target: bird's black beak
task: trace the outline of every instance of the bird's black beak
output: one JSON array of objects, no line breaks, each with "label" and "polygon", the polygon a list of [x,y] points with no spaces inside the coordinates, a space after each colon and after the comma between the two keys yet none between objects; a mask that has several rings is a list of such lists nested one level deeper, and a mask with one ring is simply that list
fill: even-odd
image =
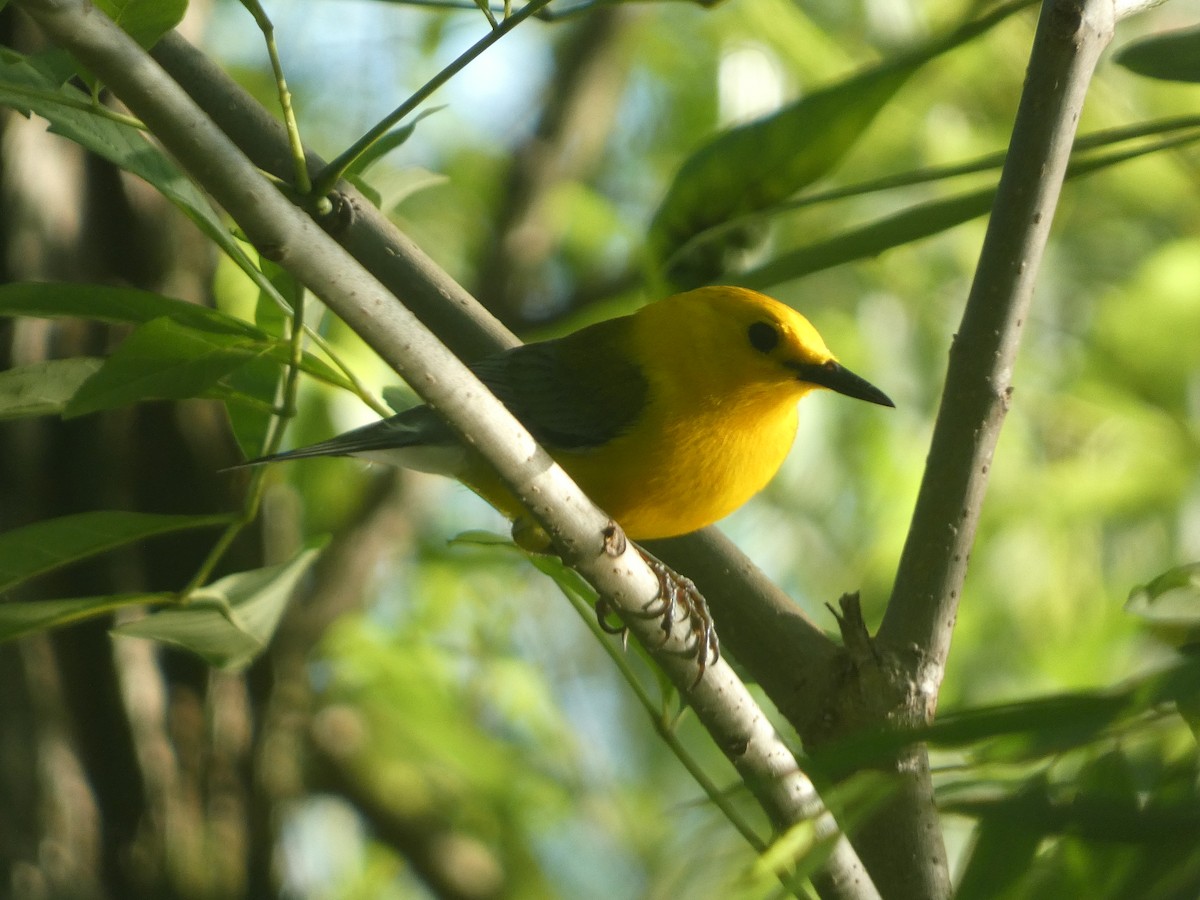
[{"label": "bird's black beak", "polygon": [[894,404],[888,396],[864,379],[832,359],[822,363],[799,363],[792,366],[800,380],[829,389],[849,397],[893,408]]}]

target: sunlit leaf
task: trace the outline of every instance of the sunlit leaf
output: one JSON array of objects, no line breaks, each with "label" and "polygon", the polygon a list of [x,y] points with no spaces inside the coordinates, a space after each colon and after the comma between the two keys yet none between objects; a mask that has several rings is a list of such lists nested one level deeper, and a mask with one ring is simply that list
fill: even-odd
[{"label": "sunlit leaf", "polygon": [[1175,567],[1160,575],[1147,584],[1133,589],[1125,605],[1126,612],[1140,619],[1144,625],[1161,638],[1175,645],[1183,645],[1200,641],[1200,562]]},{"label": "sunlit leaf", "polygon": [[75,142],[146,181],[157,189],[186,215],[253,279],[261,279],[260,273],[206,198],[165,153],[147,139],[139,129],[128,123],[116,120],[105,110],[87,106],[88,96],[72,87],[65,87],[24,60],[11,56],[0,57],[0,103],[28,113],[40,115],[50,123],[50,130]]},{"label": "sunlit leaf", "polygon": [[77,416],[151,399],[178,399],[201,396],[219,380],[244,364],[265,354],[271,348],[254,339],[220,330],[205,330],[183,326],[171,319],[161,318],[142,325],[106,360],[104,366],[82,385],[67,405],[66,416]]},{"label": "sunlit leaf", "polygon": [[79,386],[102,366],[104,360],[88,357],[78,357],[62,360],[53,360],[0,372],[0,420],[34,416],[60,414]]},{"label": "sunlit leaf", "polygon": [[[883,106],[920,65],[912,63],[900,66],[888,63],[868,70],[850,79],[811,94],[769,116],[726,131],[688,158],[681,166],[651,224],[649,239],[655,258],[664,262],[693,235],[727,219],[779,203],[836,167]],[[701,258],[672,259],[667,275],[681,287],[693,286],[716,273]],[[703,259],[713,260],[719,248],[706,245]]]},{"label": "sunlit leaf", "polygon": [[1140,75],[1162,80],[1188,82],[1200,82],[1200,28],[1192,28],[1151,36],[1127,45],[1114,57],[1117,63]]},{"label": "sunlit leaf", "polygon": [[992,898],[1021,896],[1013,891],[1029,871],[1035,854],[1045,834],[1040,826],[1048,824],[1046,812],[1048,804],[1045,780],[1039,776],[1030,780],[1023,790],[996,807],[988,814],[981,817],[955,897],[959,900],[988,900]]},{"label": "sunlit leaf", "polygon": [[25,580],[64,565],[122,545],[156,535],[188,529],[211,527],[228,523],[228,516],[159,515],[122,511],[95,511],[46,520],[0,533],[0,590],[6,590]]},{"label": "sunlit leaf", "polygon": [[118,609],[164,602],[170,596],[159,594],[129,594],[82,598],[0,603],[0,641],[7,641],[42,631],[75,623],[108,614]]},{"label": "sunlit leaf", "polygon": [[50,282],[20,282],[0,286],[0,315],[43,318],[74,317],[106,322],[143,324],[165,316],[180,324],[194,328],[238,334],[265,341],[269,339],[268,333],[247,322],[214,309],[143,290],[94,284],[81,284]]},{"label": "sunlit leaf", "polygon": [[140,620],[121,625],[113,631],[118,634],[163,641],[192,651],[214,666],[228,669],[246,666],[267,646],[298,583],[312,565],[319,553],[319,549],[307,549],[284,564],[234,574],[221,579],[197,591],[188,606],[160,611]]},{"label": "sunlit leaf", "polygon": [[705,283],[728,268],[724,250],[740,250],[759,241],[757,237],[741,228],[730,231],[693,252],[676,253],[696,234],[735,217],[774,206],[833,170],[845,157],[897,90],[926,63],[983,33],[1025,5],[1018,3],[999,6],[980,18],[909,53],[878,64],[844,80],[807,95],[764,118],[725,131],[684,161],[651,223],[648,242],[652,257],[664,266],[668,279],[681,288]]},{"label": "sunlit leaf", "polygon": [[102,10],[118,25],[144,48],[152,47],[159,39],[181,21],[187,8],[187,0],[94,0],[96,7]]}]

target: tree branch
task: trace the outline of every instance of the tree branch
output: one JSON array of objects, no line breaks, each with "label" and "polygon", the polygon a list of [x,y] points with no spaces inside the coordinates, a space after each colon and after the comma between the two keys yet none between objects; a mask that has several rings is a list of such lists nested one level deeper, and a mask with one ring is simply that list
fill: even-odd
[{"label": "tree branch", "polygon": [[[1115,23],[1114,0],[1049,0],[1043,5],[1011,142],[963,319],[952,347],[946,383],[924,476],[891,597],[875,644],[881,665],[860,667],[860,678],[880,678],[886,689],[875,693],[875,711],[867,702],[866,721],[902,727],[923,724],[933,718],[995,447],[1011,396],[1013,366],[1087,88],[1100,55],[1112,37]],[[888,872],[890,896],[915,900],[949,896],[949,877],[925,748],[913,745],[901,753],[888,766],[901,777],[901,789],[856,836],[856,845],[874,873]],[[840,728],[843,734],[864,724],[852,716]]]},{"label": "tree branch", "polygon": [[291,205],[143,50],[85,0],[17,0],[19,5],[60,45],[101,78],[146,125],[198,183],[222,205],[261,252],[277,261],[319,296],[447,420],[463,440],[480,451],[553,538],[564,560],[579,571],[622,616],[684,695],[778,829],[808,820],[831,849],[829,858],[816,880],[824,897],[877,897],[875,888],[810,781],[741,682],[723,660],[711,666],[693,690],[697,662],[688,651],[689,625],[679,621],[663,643],[658,623],[643,614],[657,606],[657,580],[633,548],[608,537],[610,523],[477,379],[361,266],[295,206]]},{"label": "tree branch", "polygon": [[963,319],[951,349],[946,384],[933,435],[929,457],[891,598],[878,634],[879,649],[900,655],[919,695],[919,715],[932,716],[943,674],[970,550],[973,542],[995,448],[1011,396],[1013,367],[1088,85],[1099,57],[1112,38],[1115,22],[1113,0],[1049,0],[1042,10],[1010,146]]},{"label": "tree branch", "polygon": [[[721,643],[740,661],[807,741],[830,696],[827,683],[837,646],[729,540],[713,527],[693,535],[649,544],[651,550],[668,564],[692,578],[705,596],[720,627]],[[333,237],[463,359],[472,360],[515,344],[518,340],[388,220],[349,185],[339,186],[346,216],[330,230]],[[257,166],[280,177],[287,177],[291,165],[283,127],[210,59],[174,32],[158,43],[152,54]],[[309,152],[310,168],[325,165],[319,156]]]}]

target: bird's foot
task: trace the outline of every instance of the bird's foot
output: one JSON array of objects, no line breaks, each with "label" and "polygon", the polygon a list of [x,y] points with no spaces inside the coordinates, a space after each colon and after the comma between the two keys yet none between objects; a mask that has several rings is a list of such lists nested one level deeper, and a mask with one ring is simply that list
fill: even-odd
[{"label": "bird's foot", "polygon": [[601,630],[609,634],[620,636],[623,650],[627,650],[628,642],[628,628],[618,618],[614,624],[609,621],[609,616],[613,613],[613,609],[607,600],[601,596],[595,601],[595,610],[598,624]]},{"label": "bird's foot", "polygon": [[[595,605],[595,610],[598,624],[601,630],[609,634],[620,635],[623,650],[627,650],[628,642],[628,628],[618,619],[615,625],[609,622],[609,617],[613,612],[612,605],[602,596],[598,596]],[[623,531],[616,522],[610,520],[603,532],[605,554],[614,558],[623,554],[627,546],[627,539]]]},{"label": "bird's foot", "polygon": [[[698,671],[692,687],[699,683],[708,665],[720,658],[719,644],[714,625],[706,600],[694,583],[639,547],[635,547],[656,577],[658,584],[657,600],[661,601],[661,607],[649,608],[642,614],[647,618],[661,618],[662,642],[668,639],[681,609],[690,625],[694,640],[692,646],[685,652],[696,659]],[[614,623],[609,620],[614,611],[606,599],[601,597],[596,600],[595,609],[599,627],[607,633],[621,636],[623,647],[628,647],[628,628],[618,620]],[[605,530],[605,553],[614,557],[621,555],[627,547],[627,538],[614,521]]]},{"label": "bird's foot", "polygon": [[720,659],[720,650],[714,624],[705,599],[692,580],[680,575],[664,563],[642,549],[638,548],[641,555],[658,580],[659,588],[658,598],[663,606],[653,613],[661,617],[661,628],[665,642],[677,620],[676,612],[681,609],[690,624],[694,640],[689,652],[694,654],[698,667],[698,671],[693,687],[700,681],[708,665]]}]

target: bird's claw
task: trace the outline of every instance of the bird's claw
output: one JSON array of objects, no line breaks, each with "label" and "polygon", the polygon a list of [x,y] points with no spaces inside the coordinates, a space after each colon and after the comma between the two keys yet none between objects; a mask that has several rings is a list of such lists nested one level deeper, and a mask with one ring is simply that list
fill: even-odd
[{"label": "bird's claw", "polygon": [[665,564],[645,551],[640,552],[659,582],[658,598],[663,606],[653,614],[661,617],[661,627],[664,643],[677,620],[675,611],[682,609],[691,627],[694,642],[687,652],[694,655],[698,669],[692,688],[699,683],[709,663],[720,659],[720,648],[713,621],[705,598],[691,580],[677,573]]},{"label": "bird's claw", "polygon": [[[662,605],[655,609],[648,608],[644,614],[648,618],[659,618],[662,635],[660,646],[667,641],[678,619],[677,612],[681,610],[689,623],[694,640],[691,646],[683,652],[696,660],[698,672],[692,686],[698,685],[710,663],[720,659],[720,650],[714,624],[705,599],[692,580],[678,574],[668,566],[640,548],[636,548],[656,577],[658,584],[657,598]],[[599,597],[594,604],[598,626],[606,633],[621,636],[623,648],[628,646],[628,628],[618,620],[614,625],[608,620],[614,609],[604,597]],[[624,533],[612,522],[605,534],[606,551],[618,555],[625,547]]]},{"label": "bird's claw", "polygon": [[595,603],[595,610],[598,624],[602,631],[614,635],[620,635],[623,649],[627,649],[628,641],[628,628],[618,620],[618,624],[610,624],[608,617],[613,611],[607,600],[603,597],[598,597]]}]

